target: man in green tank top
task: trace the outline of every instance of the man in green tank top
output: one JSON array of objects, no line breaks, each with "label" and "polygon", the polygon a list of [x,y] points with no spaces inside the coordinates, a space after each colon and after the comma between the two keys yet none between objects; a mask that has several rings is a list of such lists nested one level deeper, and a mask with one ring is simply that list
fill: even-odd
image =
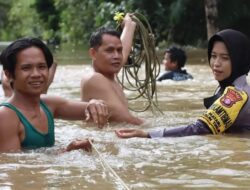
[{"label": "man in green tank top", "polygon": [[[49,69],[53,62],[53,58],[52,54],[46,45],[40,40],[36,38],[24,38],[15,41],[6,48],[2,53],[0,59],[3,69],[11,84],[13,90],[13,94],[6,102],[1,104],[0,109],[0,152],[20,151],[23,148],[36,148],[53,146],[55,141],[54,130],[54,118],[73,120],[79,120],[86,119],[94,122],[101,128],[106,125],[108,118],[108,108],[102,100],[90,100],[89,102],[71,101],[55,96],[41,95],[47,85]],[[64,150],[67,151],[78,149],[83,149],[88,150],[92,147],[90,141],[86,139],[84,140],[75,140]]]}]

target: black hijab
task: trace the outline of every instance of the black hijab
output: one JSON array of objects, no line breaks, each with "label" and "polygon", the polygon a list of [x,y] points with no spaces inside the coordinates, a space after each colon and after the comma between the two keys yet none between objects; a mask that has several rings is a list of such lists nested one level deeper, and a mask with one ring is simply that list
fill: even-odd
[{"label": "black hijab", "polygon": [[250,69],[250,42],[248,37],[242,33],[238,31],[230,29],[220,31],[211,37],[208,43],[208,59],[210,63],[211,54],[213,46],[216,41],[220,41],[224,43],[228,51],[232,66],[232,72],[230,76],[222,81],[219,81],[220,90],[214,96],[207,98],[204,99],[204,104],[206,108],[210,107],[215,100],[221,95],[226,87],[232,85],[233,82],[239,77],[248,73]]}]

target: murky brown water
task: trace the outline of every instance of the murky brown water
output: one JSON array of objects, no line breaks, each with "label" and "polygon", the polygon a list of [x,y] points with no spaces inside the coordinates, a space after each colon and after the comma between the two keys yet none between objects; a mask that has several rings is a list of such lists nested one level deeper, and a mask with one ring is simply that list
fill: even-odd
[{"label": "murky brown water", "polygon": [[[122,127],[133,127],[125,124],[111,124],[109,128],[102,130],[82,124],[82,122],[71,122],[56,120],[56,144],[53,148],[36,150],[28,152],[9,154],[0,154],[0,189],[16,189],[20,190],[47,189],[59,190],[80,189],[100,190],[107,189],[124,189],[107,168],[103,168],[96,151],[90,154],[80,151],[76,151],[57,155],[56,150],[67,145],[72,138],[90,137],[95,140],[95,145],[105,160],[117,173],[131,189],[165,190],[210,189],[250,189],[250,135],[240,136],[225,135],[211,136],[196,136],[177,138],[153,139],[142,139],[136,138],[124,140],[116,137],[113,130]],[[181,82],[165,81],[161,83],[157,83],[159,104],[164,114],[155,116],[149,111],[142,113],[134,113],[145,119],[151,124],[140,128],[148,130],[155,128],[172,127],[192,123],[204,110],[201,99],[212,94],[217,84],[214,80],[208,66],[204,65],[188,65],[187,70],[194,75],[194,80]],[[92,69],[88,66],[74,65],[76,66],[59,66],[54,81],[49,91],[50,94],[60,95],[72,99],[80,100],[80,79],[83,74]],[[129,104],[136,107],[141,105],[141,100]],[[130,92],[126,92],[129,97]],[[3,100],[1,91],[1,100]]]}]

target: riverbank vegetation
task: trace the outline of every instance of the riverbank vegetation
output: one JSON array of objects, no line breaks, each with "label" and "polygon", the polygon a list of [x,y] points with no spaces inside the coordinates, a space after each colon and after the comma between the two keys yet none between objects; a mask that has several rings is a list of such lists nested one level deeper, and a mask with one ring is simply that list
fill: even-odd
[{"label": "riverbank vegetation", "polygon": [[54,44],[67,43],[69,42],[75,44],[87,43],[90,33],[102,25],[114,27],[116,26],[113,20],[113,16],[116,11],[133,12],[139,12],[145,15],[152,27],[155,35],[157,46],[165,46],[166,44],[175,43],[186,46],[189,45],[199,47],[205,46],[209,33],[226,28],[232,28],[237,29],[249,35],[250,35],[250,27],[248,23],[250,22],[250,1],[246,0],[179,0],[157,0],[153,1],[149,0],[89,0],[8,0],[10,1],[0,0],[0,41],[11,41],[18,38],[26,36],[34,36],[39,37],[48,42]]}]

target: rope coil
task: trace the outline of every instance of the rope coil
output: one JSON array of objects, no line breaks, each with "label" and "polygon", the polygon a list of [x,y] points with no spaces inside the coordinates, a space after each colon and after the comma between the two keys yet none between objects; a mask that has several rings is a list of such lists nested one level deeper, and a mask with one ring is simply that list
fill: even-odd
[{"label": "rope coil", "polygon": [[[142,112],[147,110],[150,108],[154,114],[156,109],[162,113],[158,106],[156,86],[156,79],[160,72],[160,63],[155,50],[155,39],[150,25],[145,17],[141,14],[137,13],[133,13],[131,17],[136,24],[136,28],[134,36],[133,45],[132,50],[128,59],[128,63],[123,66],[122,71],[122,75],[120,80],[117,76],[118,81],[124,89],[135,92],[137,92],[133,97],[129,97],[128,100],[134,100],[139,98],[143,98],[147,100],[147,102],[143,109],[137,110],[132,109],[133,111]],[[145,69],[141,72],[144,72],[143,77],[139,71]],[[126,81],[128,85],[125,84]]]}]

